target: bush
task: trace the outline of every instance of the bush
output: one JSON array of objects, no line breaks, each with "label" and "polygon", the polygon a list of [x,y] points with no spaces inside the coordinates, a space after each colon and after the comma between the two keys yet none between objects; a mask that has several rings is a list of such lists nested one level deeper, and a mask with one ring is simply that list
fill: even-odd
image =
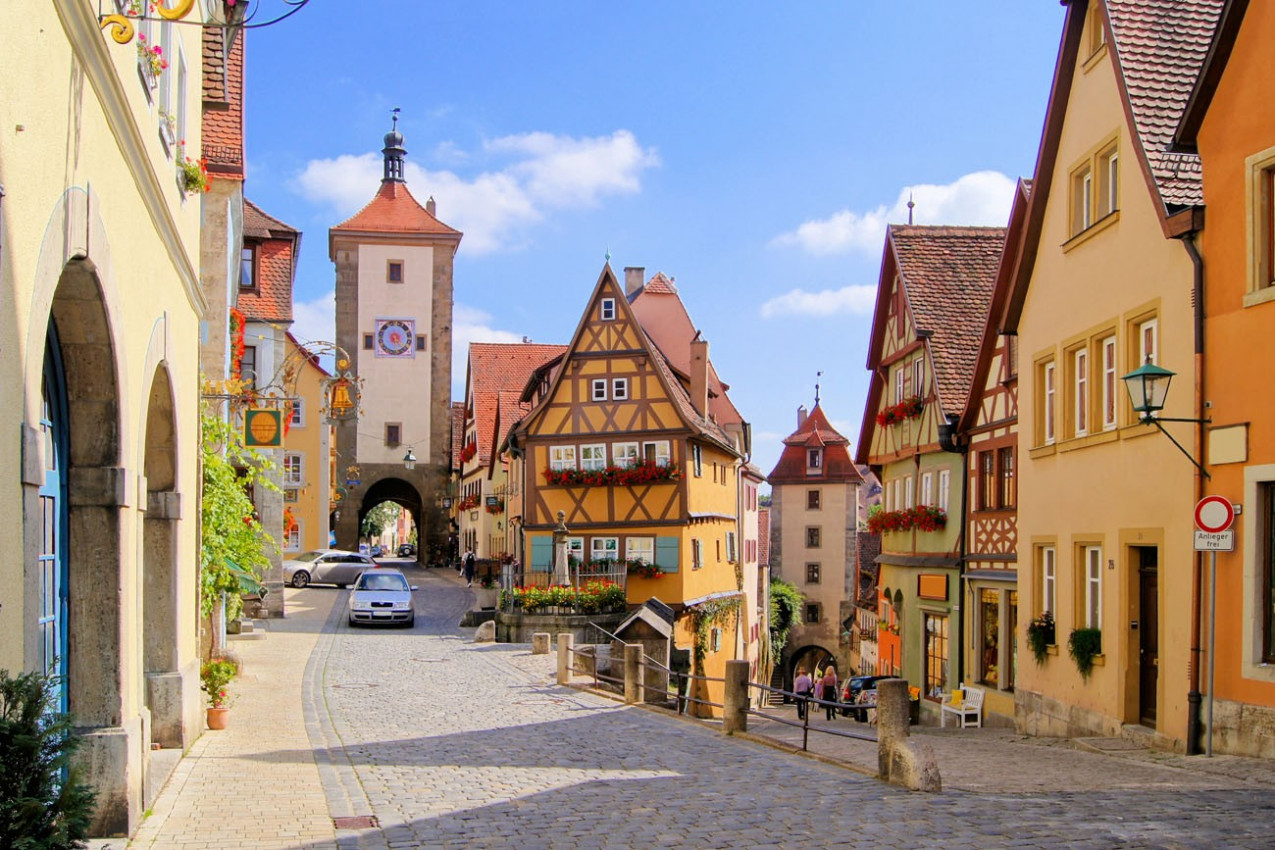
[{"label": "bush", "polygon": [[53,713],[56,681],[48,676],[32,673],[11,677],[7,670],[0,670],[0,847],[27,850],[58,850],[84,847],[96,793],[80,781],[77,771],[70,767],[71,757],[80,742],[67,715]]},{"label": "bush", "polygon": [[238,667],[236,663],[228,659],[221,658],[208,661],[201,666],[201,688],[208,696],[208,703],[210,708],[220,708],[227,707],[229,700],[227,689],[228,683],[238,674]]}]

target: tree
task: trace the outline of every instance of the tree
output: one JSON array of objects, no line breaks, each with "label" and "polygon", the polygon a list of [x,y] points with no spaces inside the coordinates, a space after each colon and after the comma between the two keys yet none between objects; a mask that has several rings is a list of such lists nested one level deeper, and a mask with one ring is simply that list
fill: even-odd
[{"label": "tree", "polygon": [[396,523],[402,510],[398,504],[391,502],[382,502],[368,511],[363,520],[360,532],[362,537],[371,538],[381,536],[386,528]]},{"label": "tree", "polygon": [[771,651],[776,659],[781,656],[792,628],[803,624],[802,607],[804,596],[796,586],[781,579],[773,579],[770,584],[770,625]]}]

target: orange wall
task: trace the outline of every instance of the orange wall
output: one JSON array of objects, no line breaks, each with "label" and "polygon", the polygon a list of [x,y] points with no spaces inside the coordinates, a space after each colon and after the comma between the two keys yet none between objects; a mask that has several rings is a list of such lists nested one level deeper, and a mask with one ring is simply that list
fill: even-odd
[{"label": "orange wall", "polygon": [[[1206,314],[1205,397],[1212,402],[1213,428],[1248,422],[1248,463],[1209,464],[1212,478],[1207,490],[1241,505],[1252,500],[1244,485],[1245,469],[1275,462],[1275,401],[1269,392],[1270,364],[1275,357],[1275,300],[1244,307],[1249,275],[1247,176],[1246,158],[1275,147],[1275,114],[1270,107],[1270,93],[1275,87],[1275,63],[1270,62],[1269,45],[1275,34],[1275,3],[1250,2],[1242,28],[1199,135],[1199,150],[1203,159],[1206,223],[1200,242],[1206,270]],[[1275,672],[1259,666],[1261,594],[1254,563],[1256,502],[1238,521],[1237,551],[1218,555],[1217,694],[1220,698],[1253,703],[1275,704]]]}]

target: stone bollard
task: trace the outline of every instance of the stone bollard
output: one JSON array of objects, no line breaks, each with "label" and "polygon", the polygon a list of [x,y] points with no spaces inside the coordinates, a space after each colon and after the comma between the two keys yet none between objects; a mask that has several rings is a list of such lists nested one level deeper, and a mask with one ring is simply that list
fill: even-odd
[{"label": "stone bollard", "polygon": [[877,722],[879,779],[913,790],[941,792],[941,778],[933,750],[927,742],[909,740],[910,705],[908,682],[903,679],[890,679],[877,682]]},{"label": "stone bollard", "polygon": [[749,706],[749,662],[745,660],[727,660],[726,667],[724,696],[723,731],[728,734],[747,731],[747,710]]},{"label": "stone bollard", "polygon": [[479,625],[475,633],[474,642],[477,643],[494,642],[496,638],[495,631],[495,622],[490,620]]},{"label": "stone bollard", "polygon": [[640,701],[642,697],[642,669],[641,665],[644,647],[640,644],[626,644],[624,658],[624,697],[626,703],[631,704]]},{"label": "stone bollard", "polygon": [[572,654],[574,639],[574,635],[569,633],[559,633],[558,638],[557,681],[558,685],[566,685],[570,683],[571,679]]},{"label": "stone bollard", "polygon": [[548,654],[550,650],[550,643],[551,637],[549,633],[533,633],[531,645],[533,655]]}]

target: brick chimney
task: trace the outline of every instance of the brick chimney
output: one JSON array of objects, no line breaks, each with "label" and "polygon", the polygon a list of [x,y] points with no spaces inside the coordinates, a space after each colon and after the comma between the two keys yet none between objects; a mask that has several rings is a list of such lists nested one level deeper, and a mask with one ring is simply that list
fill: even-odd
[{"label": "brick chimney", "polygon": [[804,424],[807,418],[808,414],[807,408],[803,405],[798,407],[797,414],[797,429],[799,430]]},{"label": "brick chimney", "polygon": [[625,275],[625,294],[630,297],[644,286],[644,267],[627,267],[624,269]]},{"label": "brick chimney", "polygon": [[700,338],[698,332],[690,345],[690,377],[691,381],[690,394],[692,404],[700,415],[707,418],[709,342]]}]

